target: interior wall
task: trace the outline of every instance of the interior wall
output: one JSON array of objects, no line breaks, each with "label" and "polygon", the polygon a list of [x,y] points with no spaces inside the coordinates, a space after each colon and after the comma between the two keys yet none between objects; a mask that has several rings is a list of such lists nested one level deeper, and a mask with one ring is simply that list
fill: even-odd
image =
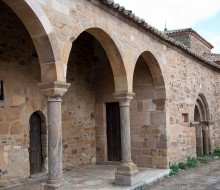
[{"label": "interior wall", "polygon": [[132,155],[132,159],[137,165],[141,167],[162,168],[167,168],[167,147],[165,129],[166,117],[165,112],[157,110],[154,102],[155,94],[155,89],[151,73],[147,64],[145,60],[140,56],[136,64],[136,67],[134,72],[133,87],[133,92],[135,93],[135,97],[131,103],[131,133]]},{"label": "interior wall", "polygon": [[40,91],[36,84],[40,82],[40,69],[37,55],[32,56],[33,44],[29,35],[25,28],[19,19],[1,0],[0,2],[0,8],[1,12],[0,21],[0,79],[3,83],[4,89],[4,100],[0,100],[0,179],[1,181],[17,178],[24,178],[30,176],[29,154],[28,150],[29,146],[29,132],[30,128],[29,124],[29,120],[32,113],[39,110],[44,114],[46,113],[46,103],[45,98]]},{"label": "interior wall", "polygon": [[82,167],[97,163],[104,159],[106,155],[106,139],[105,128],[106,124],[105,117],[105,101],[112,101],[113,97],[112,93],[114,92],[114,81],[109,61],[107,56],[104,50],[97,40],[93,36],[86,32],[83,32],[73,44],[68,64],[67,78],[67,82],[71,83],[71,86],[63,98],[62,110],[63,124],[63,163],[65,169]]}]

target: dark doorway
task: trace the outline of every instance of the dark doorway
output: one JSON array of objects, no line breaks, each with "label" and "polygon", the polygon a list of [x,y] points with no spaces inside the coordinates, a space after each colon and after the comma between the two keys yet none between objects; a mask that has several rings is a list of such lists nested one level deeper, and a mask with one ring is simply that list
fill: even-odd
[{"label": "dark doorway", "polygon": [[117,102],[113,102],[115,103],[106,103],[106,107],[107,123],[107,137],[108,155],[108,161],[121,161],[121,140],[120,121],[120,114],[119,103]]},{"label": "dark doorway", "polygon": [[30,146],[29,153],[30,159],[30,173],[32,174],[37,173],[42,171],[42,160],[43,162],[42,155],[42,151],[41,134],[41,120],[40,116],[36,113],[33,113],[30,118]]}]

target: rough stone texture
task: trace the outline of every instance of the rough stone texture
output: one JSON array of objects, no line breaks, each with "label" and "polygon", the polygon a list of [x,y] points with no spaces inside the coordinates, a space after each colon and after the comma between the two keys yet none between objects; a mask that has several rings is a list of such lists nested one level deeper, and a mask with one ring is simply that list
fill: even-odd
[{"label": "rough stone texture", "polygon": [[9,8],[0,1],[0,7],[1,13],[0,22],[1,26],[0,31],[0,80],[3,80],[4,84],[4,89],[5,99],[0,102],[0,180],[7,180],[15,178],[25,178],[30,175],[29,156],[28,147],[29,149],[29,119],[32,113],[39,110],[45,113],[45,109],[46,107],[43,95],[40,92],[36,85],[36,83],[40,82],[40,72],[39,63],[36,57],[32,57],[33,44],[24,26]]},{"label": "rough stone texture", "polygon": [[[197,59],[188,50],[163,40],[149,30],[145,30],[138,24],[128,20],[116,10],[112,9],[98,1],[77,0],[69,1],[39,0],[40,5],[35,1],[30,0],[32,8],[37,7],[37,14],[30,11],[26,15],[20,11],[21,20],[27,25],[27,15],[34,20],[28,28],[39,54],[42,82],[62,81],[66,78],[72,85],[64,97],[62,106],[63,128],[63,163],[65,169],[82,167],[107,161],[106,129],[105,102],[115,102],[112,92],[135,92],[136,96],[131,105],[131,121],[132,155],[135,163],[142,166],[165,168],[170,164],[184,160],[189,156],[196,156],[196,142],[195,127],[190,127],[190,123],[194,121],[194,111],[196,100],[199,94],[203,94],[207,102],[211,123],[209,127],[210,150],[218,147],[220,143],[220,108],[219,104],[220,98],[219,70],[217,66],[213,67],[201,58]],[[44,98],[35,84],[41,82],[39,65],[33,45],[25,29],[19,21],[1,2],[2,15],[0,19],[1,24],[0,33],[0,77],[4,82],[6,99],[0,103],[0,124],[1,140],[0,149],[1,179],[7,179],[21,176],[25,177],[29,175],[27,158],[21,163],[16,161],[13,166],[11,157],[17,150],[14,146],[21,146],[20,151],[25,158],[29,144],[29,118],[33,112],[39,110],[44,114],[46,106]],[[15,175],[6,171],[11,165],[21,173]],[[28,10],[23,1],[22,6],[15,6],[12,10]],[[93,40],[87,35],[78,36],[85,31],[94,37]],[[48,26],[38,25],[40,21],[48,22]],[[94,38],[101,44],[94,42]],[[21,166],[26,169],[20,171]],[[36,15],[40,18],[36,20]]]},{"label": "rough stone texture", "polygon": [[184,33],[171,35],[169,35],[173,38],[178,41],[179,41],[184,44],[188,47],[194,52],[195,52],[200,55],[204,54],[205,53],[210,54],[211,52],[211,51],[210,47],[207,47],[207,45],[205,45],[199,37],[192,32],[186,32]]}]

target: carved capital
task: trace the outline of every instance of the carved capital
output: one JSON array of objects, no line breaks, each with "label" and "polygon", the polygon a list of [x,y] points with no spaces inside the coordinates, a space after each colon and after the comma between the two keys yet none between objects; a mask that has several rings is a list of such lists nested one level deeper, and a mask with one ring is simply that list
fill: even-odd
[{"label": "carved capital", "polygon": [[114,98],[119,101],[119,106],[122,107],[129,107],[130,105],[130,103],[133,98],[135,94],[134,93],[124,92],[118,92],[120,93],[116,93],[112,94],[116,97]]},{"label": "carved capital", "polygon": [[46,96],[47,97],[49,98],[47,99],[52,101],[53,99],[57,101],[58,99],[62,99],[61,98],[67,91],[71,84],[63,82],[51,81],[53,82],[49,82],[39,83],[37,85]]},{"label": "carved capital", "polygon": [[190,127],[195,127],[200,125],[200,122],[190,122]]}]

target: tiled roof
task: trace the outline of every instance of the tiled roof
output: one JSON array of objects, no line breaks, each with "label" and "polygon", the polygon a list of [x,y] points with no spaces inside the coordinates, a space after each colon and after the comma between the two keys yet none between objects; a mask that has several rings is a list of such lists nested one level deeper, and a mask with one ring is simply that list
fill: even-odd
[{"label": "tiled roof", "polygon": [[210,61],[213,62],[217,63],[218,61],[220,64],[220,54],[204,54],[204,57]]},{"label": "tiled roof", "polygon": [[218,65],[215,63],[209,60],[202,55],[200,55],[196,53],[191,50],[185,45],[180,42],[175,40],[167,35],[163,32],[160,31],[154,27],[148,24],[144,19],[140,18],[134,14],[131,10],[126,10],[124,6],[120,6],[119,4],[114,2],[114,0],[87,0],[99,6],[100,3],[105,5],[110,9],[111,9],[118,12],[116,13],[119,14],[129,20],[134,22],[147,31],[151,33],[161,39],[179,48],[201,61],[207,64],[216,68],[220,69],[220,65]]},{"label": "tiled roof", "polygon": [[165,31],[166,34],[170,36],[171,35],[179,34],[182,33],[189,32],[193,33],[197,36],[203,41],[211,47],[209,48],[213,48],[213,45],[211,44],[205,39],[194,30],[191,28],[186,28],[184,29],[170,30]]}]

